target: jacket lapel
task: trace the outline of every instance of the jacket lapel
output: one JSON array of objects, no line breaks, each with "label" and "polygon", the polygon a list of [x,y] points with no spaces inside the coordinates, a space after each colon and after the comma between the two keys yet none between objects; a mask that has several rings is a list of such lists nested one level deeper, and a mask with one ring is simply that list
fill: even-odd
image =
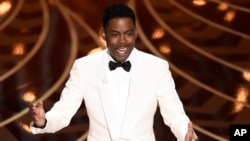
[{"label": "jacket lapel", "polygon": [[104,113],[106,118],[106,120],[109,130],[110,134],[112,138],[113,139],[114,139],[120,136],[119,133],[119,129],[116,128],[118,123],[118,116],[115,109],[115,105],[111,95],[109,92],[109,89],[108,82],[104,83],[105,82],[101,82],[100,87],[100,96]]},{"label": "jacket lapel", "polygon": [[[106,53],[108,53],[104,51],[103,58],[100,60],[102,60],[100,64],[99,83],[99,91],[101,102],[105,116],[107,125],[108,126],[111,138],[114,139],[118,138],[120,136],[119,129],[117,129],[118,120],[118,116],[115,109],[115,106],[112,95],[111,94],[109,91],[109,76],[107,72],[108,72],[108,59]],[[105,68],[107,69],[102,69]]]}]

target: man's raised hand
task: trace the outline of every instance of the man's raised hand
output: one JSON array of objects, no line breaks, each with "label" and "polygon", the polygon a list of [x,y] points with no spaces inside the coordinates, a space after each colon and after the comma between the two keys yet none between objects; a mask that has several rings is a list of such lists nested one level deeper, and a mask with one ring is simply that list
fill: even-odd
[{"label": "man's raised hand", "polygon": [[38,127],[44,127],[46,123],[45,115],[45,111],[43,105],[43,104],[41,101],[36,104],[34,104],[34,103],[29,106],[29,114],[31,115],[32,121],[33,121],[35,125],[33,126]]}]

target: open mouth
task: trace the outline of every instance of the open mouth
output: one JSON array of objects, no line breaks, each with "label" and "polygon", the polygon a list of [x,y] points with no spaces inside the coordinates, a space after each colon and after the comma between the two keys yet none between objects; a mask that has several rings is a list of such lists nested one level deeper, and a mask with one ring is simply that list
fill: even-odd
[{"label": "open mouth", "polygon": [[120,47],[122,48],[117,48],[116,50],[119,55],[123,55],[126,54],[126,53],[128,49],[127,47]]}]

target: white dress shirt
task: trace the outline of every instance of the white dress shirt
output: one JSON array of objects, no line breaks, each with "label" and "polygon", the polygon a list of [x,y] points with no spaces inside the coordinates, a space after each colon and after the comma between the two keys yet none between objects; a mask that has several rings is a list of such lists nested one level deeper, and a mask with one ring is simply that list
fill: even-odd
[{"label": "white dress shirt", "polygon": [[111,79],[109,87],[111,93],[113,98],[113,100],[116,106],[116,112],[118,115],[120,123],[118,126],[120,126],[119,130],[120,128],[121,130],[122,126],[123,120],[126,109],[128,95],[129,87],[130,73],[123,70],[123,68],[119,67],[114,70],[110,72],[110,79]]}]

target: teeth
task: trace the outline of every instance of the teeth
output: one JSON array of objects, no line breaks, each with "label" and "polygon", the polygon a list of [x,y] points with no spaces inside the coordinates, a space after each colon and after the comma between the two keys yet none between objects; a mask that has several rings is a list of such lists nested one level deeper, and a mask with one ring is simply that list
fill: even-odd
[{"label": "teeth", "polygon": [[117,51],[119,54],[124,54],[127,50],[126,46],[125,48],[118,48]]}]

